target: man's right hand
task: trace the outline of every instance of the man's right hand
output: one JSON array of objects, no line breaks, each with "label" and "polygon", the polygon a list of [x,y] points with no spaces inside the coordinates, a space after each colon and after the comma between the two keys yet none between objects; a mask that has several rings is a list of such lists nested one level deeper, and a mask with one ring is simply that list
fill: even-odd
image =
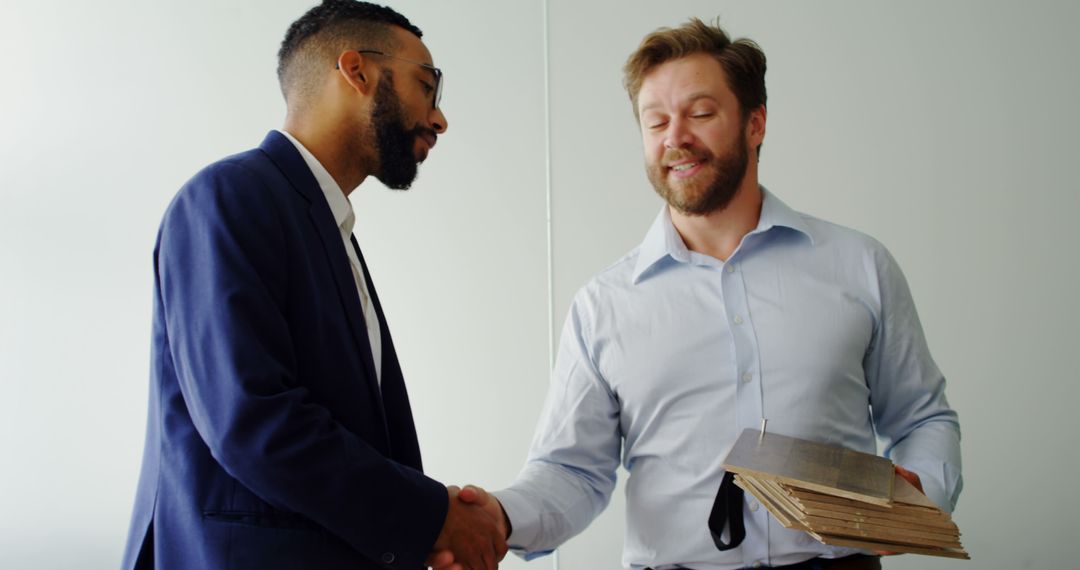
[{"label": "man's right hand", "polygon": [[512,531],[511,524],[499,501],[492,495],[482,488],[472,485],[467,485],[459,492],[458,499],[463,502],[476,505],[484,509],[491,516],[496,519],[501,534],[504,538],[508,539]]},{"label": "man's right hand", "polygon": [[[499,517],[492,516],[487,504],[470,504],[457,498],[461,490],[452,485],[448,490],[449,507],[446,520],[433,548],[434,553],[451,552],[454,566],[459,566],[464,570],[495,570],[507,551],[506,532],[501,513],[501,507],[496,506],[499,511]],[[443,567],[440,563],[435,567]],[[442,561],[446,560],[445,553]]]}]

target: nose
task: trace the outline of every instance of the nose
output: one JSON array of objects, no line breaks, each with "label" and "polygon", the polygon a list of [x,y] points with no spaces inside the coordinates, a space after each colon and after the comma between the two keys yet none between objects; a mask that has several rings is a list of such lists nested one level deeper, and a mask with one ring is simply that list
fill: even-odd
[{"label": "nose", "polygon": [[671,149],[684,148],[692,145],[693,141],[693,136],[688,127],[687,123],[678,117],[670,118],[665,134],[664,141],[664,147]]},{"label": "nose", "polygon": [[434,131],[438,134],[442,134],[446,131],[448,124],[445,116],[441,109],[436,108],[433,109],[430,117],[431,121],[430,122]]}]

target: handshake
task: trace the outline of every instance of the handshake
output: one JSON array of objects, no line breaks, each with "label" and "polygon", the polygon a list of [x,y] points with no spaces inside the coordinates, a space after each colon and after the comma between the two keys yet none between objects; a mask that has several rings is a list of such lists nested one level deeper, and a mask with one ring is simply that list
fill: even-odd
[{"label": "handshake", "polygon": [[498,500],[479,487],[468,485],[463,489],[456,486],[448,486],[449,507],[445,523],[426,562],[433,570],[493,570],[504,557],[508,549],[506,541],[512,529],[509,521]]}]

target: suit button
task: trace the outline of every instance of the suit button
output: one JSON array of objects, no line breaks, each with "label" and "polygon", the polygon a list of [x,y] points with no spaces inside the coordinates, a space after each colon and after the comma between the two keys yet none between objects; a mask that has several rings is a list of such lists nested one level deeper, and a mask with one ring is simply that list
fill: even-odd
[{"label": "suit button", "polygon": [[388,553],[383,553],[381,558],[383,563],[388,564],[393,564],[396,559],[394,553],[386,552]]}]

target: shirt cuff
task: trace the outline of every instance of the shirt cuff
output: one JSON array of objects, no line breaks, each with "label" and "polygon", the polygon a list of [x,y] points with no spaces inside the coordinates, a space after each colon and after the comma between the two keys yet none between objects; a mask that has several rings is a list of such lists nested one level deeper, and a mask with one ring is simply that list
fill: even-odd
[{"label": "shirt cuff", "polygon": [[529,552],[529,545],[537,544],[541,533],[540,514],[529,499],[518,491],[509,488],[490,493],[499,501],[509,520],[512,528],[511,533],[507,540],[509,548],[517,554],[529,559],[547,554],[551,551]]},{"label": "shirt cuff", "polygon": [[928,462],[916,461],[908,464],[900,464],[906,469],[918,475],[924,494],[936,505],[947,513],[951,513],[954,505],[946,488],[941,464],[932,465]]}]

